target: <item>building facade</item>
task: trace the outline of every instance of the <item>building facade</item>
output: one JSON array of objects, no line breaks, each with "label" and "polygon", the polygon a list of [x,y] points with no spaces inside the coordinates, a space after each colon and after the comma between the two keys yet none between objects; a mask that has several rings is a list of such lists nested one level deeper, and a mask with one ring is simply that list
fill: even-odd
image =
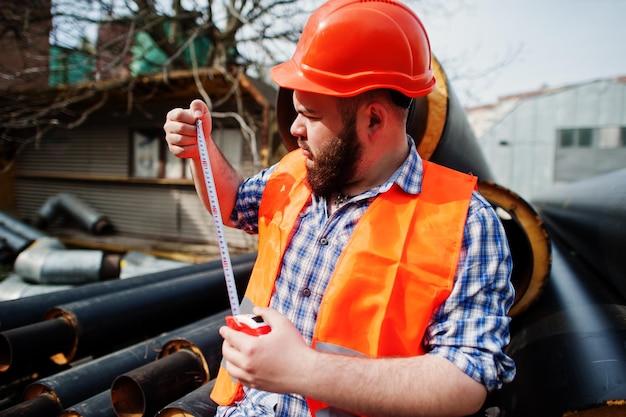
[{"label": "building facade", "polygon": [[530,202],[535,197],[549,192],[552,187],[599,175],[626,167],[626,77],[610,79],[603,79],[559,88],[543,90],[515,96],[504,97],[496,105],[467,110],[469,120],[475,128],[479,143],[498,183],[512,190]]}]

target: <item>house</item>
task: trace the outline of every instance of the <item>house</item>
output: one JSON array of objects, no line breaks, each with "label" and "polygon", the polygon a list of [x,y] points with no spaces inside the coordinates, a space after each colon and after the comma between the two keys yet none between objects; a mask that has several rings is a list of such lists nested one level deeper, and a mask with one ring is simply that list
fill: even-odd
[{"label": "house", "polygon": [[[25,82],[0,83],[0,208],[27,222],[35,222],[45,201],[61,193],[71,193],[111,221],[113,235],[94,236],[75,227],[70,218],[60,217],[44,230],[72,245],[124,251],[136,249],[159,255],[175,252],[198,252],[184,260],[199,261],[215,255],[209,248],[217,239],[211,218],[197,196],[186,161],[172,156],[166,148],[163,127],[167,111],[176,107],[185,107],[195,98],[209,99],[214,105],[213,137],[234,167],[244,175],[251,175],[284,153],[274,122],[275,88],[245,75],[240,69],[232,68],[220,71],[204,66],[192,70],[146,71],[140,61],[155,50],[144,37],[141,57],[131,54],[115,56],[103,52],[90,56],[87,48],[74,51],[62,50],[48,43],[50,17],[49,6],[34,32],[26,35],[38,49],[41,59],[48,64]],[[129,22],[115,21],[101,25],[97,45],[129,32]],[[250,250],[256,248],[256,238],[236,230],[227,230],[226,240],[234,250]],[[17,60],[19,49],[13,39],[3,39],[6,53],[15,63],[5,71],[19,72],[33,67],[35,63]],[[17,8],[16,16],[30,16],[31,9],[24,5]],[[198,49],[206,41],[198,37]]]},{"label": "house", "polygon": [[[98,93],[76,105],[65,105],[65,113],[79,112],[91,106],[94,110],[83,123],[71,129],[52,129],[21,151],[12,174],[13,207],[17,216],[28,221],[34,221],[46,200],[61,192],[69,192],[108,217],[117,236],[131,236],[153,240],[155,252],[167,242],[207,244],[216,242],[216,235],[211,218],[197,196],[186,161],[175,157],[167,151],[163,128],[166,112],[175,107],[186,107],[192,99],[199,97],[192,73],[183,71],[169,74],[167,78],[160,75],[140,78],[132,84],[132,91],[126,86]],[[234,167],[244,174],[250,174],[268,163],[258,155],[268,155],[273,113],[273,98],[263,94],[249,78],[240,75],[240,89],[248,113],[254,116],[255,137],[245,139],[235,119],[214,117],[213,137]],[[71,96],[86,95],[97,89],[98,82],[68,87],[58,87],[45,92],[50,103],[59,102],[69,89],[73,89]],[[98,238],[73,234],[63,236],[71,229],[62,219],[50,225],[50,231],[78,245],[97,245]],[[201,72],[201,82],[212,96],[222,96],[224,88],[231,88],[218,73],[206,69]],[[235,248],[246,249],[255,247],[256,239],[236,230],[227,230],[227,242]],[[216,114],[234,112],[234,105],[231,101],[214,110]],[[42,92],[30,92],[25,95],[35,95],[42,101]],[[132,109],[127,108],[129,100],[135,100]]]},{"label": "house", "polygon": [[474,127],[479,144],[493,172],[496,182],[514,191],[530,202],[536,196],[546,193],[553,187],[617,170],[626,167],[626,76],[617,78],[601,79],[555,88],[547,88],[522,94],[503,97],[495,105],[466,109],[468,118]]}]

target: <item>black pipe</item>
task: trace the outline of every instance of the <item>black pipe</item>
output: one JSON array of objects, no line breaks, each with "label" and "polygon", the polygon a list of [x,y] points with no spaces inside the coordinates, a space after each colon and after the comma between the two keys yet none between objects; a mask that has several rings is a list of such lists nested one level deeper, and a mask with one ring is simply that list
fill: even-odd
[{"label": "black pipe", "polygon": [[[201,264],[196,264],[125,279],[88,284],[65,290],[18,299],[0,302],[0,329],[6,330],[37,322],[43,319],[46,312],[53,307],[75,301],[126,290],[133,288],[144,287],[154,283],[176,278],[222,269],[222,261],[217,259]],[[241,264],[252,262],[256,259],[256,252],[232,255],[231,261],[234,266]]]},{"label": "black pipe", "polygon": [[517,363],[517,375],[513,382],[505,386],[496,396],[496,402],[507,417],[559,417],[573,412],[577,416],[591,410],[597,415],[626,415],[626,400],[626,306],[618,295],[591,269],[561,241],[553,240],[554,259],[549,281],[544,293],[532,309],[512,320],[511,326],[512,340],[506,351]]},{"label": "black pipe", "polygon": [[62,408],[56,399],[51,395],[48,394],[39,396],[31,400],[19,403],[0,412],[0,417],[35,417],[57,416],[62,410]]},{"label": "black pipe", "polygon": [[112,405],[110,390],[106,390],[87,399],[77,404],[67,408],[60,413],[57,417],[116,417],[116,415]]},{"label": "black pipe", "polygon": [[212,333],[217,330],[224,322],[225,312],[221,312],[185,326],[150,339],[114,352],[97,359],[77,365],[69,369],[36,381],[32,383],[24,390],[23,399],[29,400],[45,393],[52,394],[65,407],[77,404],[111,387],[114,380],[120,375],[147,364],[153,363],[163,354],[163,350],[170,340],[184,339],[189,332],[197,332],[200,328]]},{"label": "black pipe", "polygon": [[205,326],[198,326],[190,329],[176,338],[172,338],[165,343],[161,352],[160,356],[165,357],[181,349],[189,349],[200,354],[204,361],[211,379],[216,376],[222,359],[222,338],[218,331],[221,326],[225,324],[225,319],[226,315],[231,314],[230,310],[226,310],[215,315],[216,321]]},{"label": "black pipe", "polygon": [[13,368],[21,369],[46,361],[51,357],[61,352],[70,352],[76,342],[75,324],[63,317],[53,320],[49,320],[10,330],[0,333],[0,372],[5,372]]},{"label": "black pipe", "polygon": [[182,349],[157,361],[120,376],[114,382],[111,389],[111,398],[115,412],[120,417],[153,416],[163,406],[173,401],[183,395],[195,389],[208,381],[208,373],[204,368],[202,358],[195,352],[186,349]]},{"label": "black pipe", "polygon": [[[220,269],[157,283],[136,289],[131,289],[77,301],[52,308],[47,314],[46,320],[59,320],[63,318],[74,325],[74,346],[67,350],[69,337],[61,340],[52,340],[44,352],[33,351],[30,358],[19,357],[27,361],[40,360],[54,353],[51,358],[55,363],[62,364],[68,363],[76,358],[91,356],[97,357],[108,353],[118,345],[128,345],[225,309],[229,306],[223,271]],[[247,283],[254,263],[235,265],[233,271],[241,295]],[[39,327],[35,324],[19,328],[20,336],[19,342],[24,344],[35,343],[40,340]],[[11,358],[12,339],[6,337],[8,332],[1,332],[0,337],[5,337],[6,343],[0,345],[0,358]],[[21,365],[12,360],[4,365],[4,370]]]},{"label": "black pipe", "polygon": [[626,169],[617,171],[558,187],[545,194],[534,199],[533,203],[553,231],[557,234],[604,279],[608,280],[626,301]]},{"label": "black pipe", "polygon": [[209,397],[215,383],[215,379],[212,380],[184,396],[166,406],[160,410],[156,417],[213,417],[216,413],[218,405]]},{"label": "black pipe", "polygon": [[221,353],[222,339],[218,332],[219,328],[225,324],[225,315],[230,314],[230,310],[226,310],[213,316],[214,320],[201,326],[196,326],[169,340],[163,347],[160,354],[160,359],[129,372],[116,378],[111,387],[111,395],[116,413],[120,416],[152,415],[164,406],[195,389],[216,376],[222,358]]}]

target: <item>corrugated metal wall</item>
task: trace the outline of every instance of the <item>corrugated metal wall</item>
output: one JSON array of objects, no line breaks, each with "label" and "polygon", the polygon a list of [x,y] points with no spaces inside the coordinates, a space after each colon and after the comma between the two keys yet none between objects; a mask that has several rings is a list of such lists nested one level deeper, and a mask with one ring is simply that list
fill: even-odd
[{"label": "corrugated metal wall", "polygon": [[[129,167],[131,150],[129,130],[133,128],[161,128],[165,116],[149,124],[144,120],[129,118],[116,118],[104,112],[90,120],[80,127],[69,131],[57,130],[43,139],[40,144],[33,144],[20,155],[15,181],[15,202],[18,214],[23,219],[34,220],[39,210],[47,199],[61,192],[72,192],[95,210],[108,217],[118,233],[179,241],[216,243],[216,236],[211,217],[202,205],[190,180],[140,180],[129,177]],[[257,239],[237,230],[227,229],[226,239],[231,246],[239,248],[253,248]]]},{"label": "corrugated metal wall", "polygon": [[547,192],[560,182],[575,181],[626,167],[626,147],[622,146],[613,149],[581,148],[560,149],[557,145],[558,129],[579,128],[626,127],[626,84],[602,80],[570,87],[521,100],[512,110],[483,134],[479,141],[494,174],[496,182],[514,191],[527,200]]}]

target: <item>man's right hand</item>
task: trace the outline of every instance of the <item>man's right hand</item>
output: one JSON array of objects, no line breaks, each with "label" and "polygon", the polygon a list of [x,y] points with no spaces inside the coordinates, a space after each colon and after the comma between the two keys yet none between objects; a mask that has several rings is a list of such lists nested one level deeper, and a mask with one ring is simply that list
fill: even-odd
[{"label": "man's right hand", "polygon": [[166,121],[163,127],[166,134],[165,138],[168,144],[169,149],[172,154],[180,158],[199,158],[199,154],[197,144],[197,139],[196,120],[201,117],[204,130],[204,135],[208,140],[211,136],[212,124],[211,117],[206,104],[200,100],[193,100],[188,109],[176,108],[169,111],[166,117]]}]

